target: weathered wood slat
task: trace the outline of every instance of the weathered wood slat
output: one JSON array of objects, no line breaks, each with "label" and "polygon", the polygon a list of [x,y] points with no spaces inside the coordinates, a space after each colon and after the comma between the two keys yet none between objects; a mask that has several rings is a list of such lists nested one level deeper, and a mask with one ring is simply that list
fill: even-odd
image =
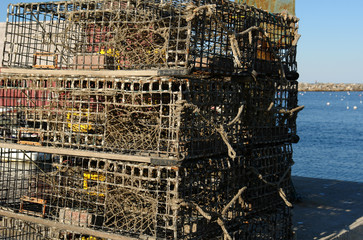
[{"label": "weathered wood slat", "polygon": [[63,76],[70,75],[89,76],[89,75],[93,76],[102,77],[121,77],[142,76],[177,76],[186,75],[190,73],[190,69],[166,69],[144,70],[97,70],[99,71],[91,70],[57,70],[35,69],[28,69],[6,68],[0,68],[0,73],[23,74],[29,74],[52,75],[59,75]]},{"label": "weathered wood slat", "polygon": [[90,157],[107,159],[114,160],[118,160],[135,162],[146,163],[150,163],[152,158],[153,157],[137,156],[121,154],[114,154],[88,151],[84,150],[78,150],[63,148],[46,147],[38,146],[24,145],[20,144],[4,143],[0,143],[0,148],[5,148],[21,150],[27,151],[38,152],[53,154],[70,155],[84,157]]}]

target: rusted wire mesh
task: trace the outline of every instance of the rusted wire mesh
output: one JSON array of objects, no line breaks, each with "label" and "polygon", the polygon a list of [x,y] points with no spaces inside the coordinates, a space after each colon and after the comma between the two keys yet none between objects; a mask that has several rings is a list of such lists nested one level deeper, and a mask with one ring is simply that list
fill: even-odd
[{"label": "rusted wire mesh", "polygon": [[[2,216],[1,215],[2,219],[0,223],[1,227],[0,232],[0,239],[8,240],[11,239],[17,240],[21,239],[32,240],[48,240],[52,239],[69,240],[94,240],[115,239],[119,240],[122,239],[126,239],[121,236],[113,236],[116,238],[106,238],[111,236],[101,232],[97,232],[93,235],[89,232],[84,232],[90,229],[81,229],[81,232],[66,230],[62,229],[62,225],[59,225],[50,221],[41,219],[40,221],[29,219],[26,216],[25,219],[19,219],[15,213],[15,216]],[[135,238],[127,238],[131,240]],[[98,233],[100,236],[99,238]]]},{"label": "rusted wire mesh", "polygon": [[9,212],[17,212],[24,216],[32,216],[36,219],[50,220],[56,223],[92,229],[101,232],[133,237],[147,236],[166,239],[202,239],[219,236],[229,237],[233,234],[244,234],[245,229],[260,229],[249,234],[262,234],[266,240],[276,233],[287,239],[292,234],[287,207],[291,189],[290,167],[292,163],[290,145],[282,145],[277,147],[260,148],[233,159],[223,156],[212,158],[204,158],[197,161],[186,161],[180,166],[157,166],[95,158],[74,157],[66,155],[52,155],[1,148],[0,174],[1,172],[0,189],[1,208]]},{"label": "rusted wire mesh", "polygon": [[284,13],[274,14],[242,4],[217,0],[209,1],[89,0],[72,1],[58,2],[9,4],[3,65],[8,68],[0,73],[0,232],[2,238],[27,239],[77,239],[84,240],[133,238],[138,239],[293,239],[290,207],[291,187],[292,143],[297,141],[296,130],[296,115],[302,109],[297,102],[296,44],[299,37],[297,30],[298,19]]},{"label": "rusted wire mesh", "polygon": [[49,231],[49,228],[29,222],[22,221],[18,219],[12,218],[2,217],[1,223],[0,238],[5,240],[8,239],[20,239],[39,240],[46,239],[46,237],[48,237],[47,231]]},{"label": "rusted wire mesh", "polygon": [[[291,210],[286,207],[280,207],[264,214],[260,214],[250,218],[246,221],[242,222],[232,230],[230,235],[232,239],[244,239],[248,240],[259,239],[295,239],[291,227]],[[98,237],[85,233],[81,234],[74,231],[58,230],[40,223],[36,223],[29,221],[20,220],[16,218],[6,217],[2,217],[0,235],[0,239],[22,239],[33,240],[56,239],[79,240],[101,240],[106,238]],[[208,239],[221,240],[223,236],[209,236]],[[274,229],[274,234],[271,234],[271,229]],[[132,240],[136,238],[128,238]]]},{"label": "rusted wire mesh", "polygon": [[189,76],[190,77],[126,77],[122,78],[82,76],[61,76],[13,74],[0,74],[0,102],[2,117],[0,137],[3,142],[25,144],[46,147],[66,148],[124,154],[169,157],[180,160],[228,153],[231,157],[249,145],[291,142],[296,133],[297,93],[297,82],[266,78]]},{"label": "rusted wire mesh", "polygon": [[258,77],[258,78],[243,83],[249,86],[245,86],[244,98],[246,102],[246,115],[244,115],[244,119],[248,127],[251,141],[254,144],[275,144],[281,142],[291,142],[296,136],[296,123],[297,113],[303,108],[298,105],[298,100],[297,96],[298,92],[298,83],[295,81],[281,81],[269,78]]},{"label": "rusted wire mesh", "polygon": [[192,69],[224,74],[238,74],[255,71],[276,76],[283,73],[293,78],[296,71],[296,44],[299,37],[297,33],[297,18],[283,14],[274,14],[242,4],[225,1],[189,1],[103,0],[83,1],[85,0],[42,3],[27,3],[13,4],[9,5],[3,66],[39,69],[115,70],[134,69]]}]

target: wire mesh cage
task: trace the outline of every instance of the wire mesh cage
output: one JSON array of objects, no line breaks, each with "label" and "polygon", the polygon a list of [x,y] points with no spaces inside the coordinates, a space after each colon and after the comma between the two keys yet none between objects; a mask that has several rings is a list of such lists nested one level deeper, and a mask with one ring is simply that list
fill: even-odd
[{"label": "wire mesh cage", "polygon": [[198,70],[224,74],[239,74],[254,71],[275,75],[296,71],[296,44],[299,37],[297,33],[297,18],[283,14],[274,14],[242,4],[222,1],[157,1],[135,0],[85,0],[75,1],[9,4],[3,66],[39,69],[107,70],[148,69]]},{"label": "wire mesh cage", "polygon": [[190,1],[116,0],[73,0],[54,2],[9,4],[3,64],[0,81],[0,239],[71,239],[90,240],[113,239],[293,239],[289,198],[294,193],[291,184],[292,144],[296,139],[296,115],[303,108],[298,106],[296,53],[298,18],[284,14],[273,14],[247,5],[217,0]]},{"label": "wire mesh cage", "polygon": [[234,159],[225,156],[201,159],[197,162],[186,162],[180,166],[157,166],[96,158],[89,158],[65,155],[53,155],[2,148],[0,165],[1,179],[0,202],[2,211],[13,213],[20,219],[27,217],[34,223],[55,223],[54,227],[71,231],[73,226],[74,231],[86,228],[95,232],[89,235],[101,236],[106,233],[138,238],[146,236],[162,239],[204,239],[210,237],[218,239],[235,234],[246,234],[243,229],[251,229],[250,234],[261,234],[262,239],[269,239],[276,234],[282,234],[287,240],[291,233],[291,223],[287,209],[288,199],[291,194],[290,176],[291,156],[291,146],[283,145],[273,148],[259,149],[244,156],[239,156]]},{"label": "wire mesh cage", "polygon": [[37,225],[33,223],[29,222],[26,222],[13,218],[2,217],[1,223],[0,238],[5,240],[8,239],[19,239],[40,240],[47,236],[45,233],[47,229],[46,227]]},{"label": "wire mesh cage", "polygon": [[244,83],[246,85],[244,93],[244,99],[246,103],[245,115],[243,115],[248,131],[249,144],[277,144],[283,142],[294,142],[297,136],[296,129],[296,123],[297,113],[303,109],[303,106],[298,105],[298,81],[283,81],[276,79],[265,77],[258,77],[254,79],[245,80]]},{"label": "wire mesh cage", "polygon": [[273,210],[268,211],[263,214],[260,214],[250,218],[246,221],[242,223],[239,229],[231,233],[231,239],[244,239],[248,240],[261,239],[295,239],[296,237],[292,229],[291,209],[284,207],[280,207]]},{"label": "wire mesh cage", "polygon": [[250,77],[210,77],[206,76],[172,77],[130,77],[118,78],[110,77],[7,74],[2,73],[0,81],[1,130],[0,135],[1,140],[10,143],[47,147],[68,148],[88,151],[160,157],[181,160],[208,156],[241,151],[249,144],[290,142],[295,134],[295,128],[297,105],[297,82],[260,78],[254,79]]},{"label": "wire mesh cage", "polygon": [[[74,231],[61,230],[53,227],[50,222],[42,221],[39,224],[32,221],[21,220],[14,217],[2,217],[0,235],[0,239],[19,239],[36,240],[51,239],[84,240],[124,239],[135,239],[135,238],[111,235],[99,232],[93,235],[89,233],[81,233]],[[270,239],[294,239],[294,234],[291,228],[291,209],[284,207],[280,207],[264,214],[260,214],[253,217],[248,218],[248,221],[241,222],[237,230],[231,231],[231,239],[244,239],[248,240],[261,239],[265,240]],[[208,239],[224,239],[220,236],[212,236]],[[271,234],[271,229],[274,229],[274,234]],[[107,238],[101,237],[105,235]]]},{"label": "wire mesh cage", "polygon": [[[106,78],[71,76],[63,77],[15,75],[2,75],[1,103],[3,111],[2,139],[11,142],[36,145],[99,151],[107,151],[131,154],[152,154],[158,156],[181,158],[188,158],[226,152],[226,148],[222,143],[220,134],[216,131],[211,129],[211,124],[217,125],[231,121],[237,116],[243,100],[239,94],[241,87],[234,81],[222,78],[148,78],[144,77],[126,78]],[[242,144],[241,133],[243,129],[231,129],[232,138],[236,138],[235,142]],[[195,112],[196,108],[201,113]]]},{"label": "wire mesh cage", "polygon": [[110,234],[103,232],[98,232],[85,228],[76,228],[76,230],[64,229],[66,227],[64,225],[52,222],[52,221],[40,219],[36,219],[26,216],[20,216],[17,214],[9,214],[5,213],[1,221],[0,239],[9,240],[9,239],[24,240],[42,240],[46,239],[73,240],[120,240],[125,239],[130,240],[137,239],[129,237],[125,237],[118,235]]}]

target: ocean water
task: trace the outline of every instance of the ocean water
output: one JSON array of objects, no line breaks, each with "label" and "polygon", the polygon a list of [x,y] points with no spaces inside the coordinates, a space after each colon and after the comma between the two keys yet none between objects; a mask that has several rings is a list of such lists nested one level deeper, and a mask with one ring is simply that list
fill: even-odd
[{"label": "ocean water", "polygon": [[363,182],[363,92],[299,92],[299,105],[305,105],[305,109],[299,113],[297,123],[297,131],[301,141],[293,146],[295,163],[292,169],[292,174],[296,176],[312,177],[317,178],[343,180],[348,181]]}]

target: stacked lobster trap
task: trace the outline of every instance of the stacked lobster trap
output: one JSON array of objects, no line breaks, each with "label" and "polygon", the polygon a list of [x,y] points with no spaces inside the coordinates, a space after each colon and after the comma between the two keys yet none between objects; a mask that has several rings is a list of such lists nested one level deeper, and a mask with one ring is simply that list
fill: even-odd
[{"label": "stacked lobster trap", "polygon": [[11,67],[25,68],[71,70],[127,70],[156,69],[162,75],[183,75],[192,71],[203,71],[222,74],[235,75],[247,74],[253,70],[270,75],[278,76],[282,67],[285,73],[293,77],[296,73],[296,44],[299,37],[297,30],[297,18],[283,14],[273,14],[246,5],[216,0],[209,1],[171,0],[166,1],[124,0],[82,0],[58,2],[21,4],[10,5],[8,12],[7,32],[3,65]]},{"label": "stacked lobster trap", "polygon": [[297,70],[296,65],[297,19],[286,14],[274,14],[249,6],[232,2],[210,1],[83,0],[84,1],[9,4],[3,64],[0,75],[0,104],[1,108],[0,133],[0,194],[1,236],[5,238],[42,239],[287,239],[293,239],[289,198],[292,194],[291,177],[292,143],[296,142],[296,115],[302,108],[297,105]]}]

